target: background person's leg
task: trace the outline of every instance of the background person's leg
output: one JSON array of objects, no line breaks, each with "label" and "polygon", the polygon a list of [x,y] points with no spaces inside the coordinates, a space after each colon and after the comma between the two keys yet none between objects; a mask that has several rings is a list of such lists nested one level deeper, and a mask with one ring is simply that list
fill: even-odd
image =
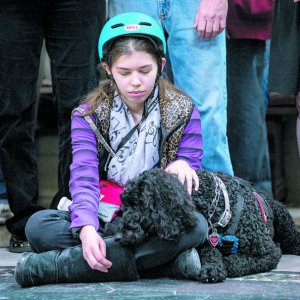
[{"label": "background person's leg", "polygon": [[227,129],[227,102],[226,79],[226,55],[225,34],[224,32],[212,39],[206,39],[200,38],[197,31],[193,26],[198,6],[200,1],[198,0],[189,1],[188,6],[185,1],[178,0],[168,1],[170,6],[165,6],[165,9],[161,9],[162,22],[168,34],[168,50],[173,72],[175,85],[187,93],[200,112],[202,125],[204,158],[202,164],[203,168],[212,171],[221,171],[231,175],[233,174],[226,133]]},{"label": "background person's leg", "polygon": [[227,39],[227,68],[228,72],[227,76],[228,96],[228,135],[230,151],[232,161],[235,175],[254,183],[257,188],[272,194],[271,176],[268,144],[266,122],[266,110],[262,86],[262,79],[265,62],[265,41],[255,40],[250,40]]},{"label": "background person's leg", "polygon": [[298,112],[296,123],[296,132],[297,142],[299,155],[300,157],[300,92],[298,92],[295,96],[296,107]]},{"label": "background person's leg", "polygon": [[131,11],[144,13],[150,16],[156,20],[156,21],[160,22],[159,15],[159,1],[155,1],[133,0],[110,0],[108,3],[108,13],[110,18],[111,18],[116,15],[127,12],[133,12]]},{"label": "background person's leg", "polygon": [[50,6],[47,20],[46,47],[50,58],[54,101],[58,116],[59,154],[58,179],[58,192],[55,196],[51,204],[51,208],[57,209],[57,205],[60,199],[65,196],[71,199],[69,191],[69,181],[70,175],[69,168],[72,158],[70,134],[71,111],[79,105],[80,100],[97,86],[99,80],[97,68],[98,60],[98,53],[97,49],[99,34],[102,26],[105,20],[105,0],[66,0],[64,1],[56,1]]},{"label": "background person's leg", "polygon": [[37,206],[38,194],[38,186],[36,152],[36,145],[34,136],[35,124],[35,109],[37,97],[36,86],[38,75],[40,56],[44,33],[45,6],[44,2],[29,0],[9,0],[0,3],[0,53],[0,157],[3,174],[6,185],[9,204],[14,216],[6,221],[7,228],[12,234],[10,251],[21,251],[25,241],[24,228],[28,218],[35,212],[43,208]]},{"label": "background person's leg", "polygon": [[136,11],[148,14],[162,24],[168,35],[168,52],[172,66],[175,84],[189,95],[200,112],[203,131],[203,141],[205,152],[204,160],[202,164],[204,168],[213,171],[222,171],[231,175],[233,174],[230,158],[226,133],[227,117],[226,64],[226,55],[225,32],[211,40],[205,40],[199,37],[197,31],[193,27],[194,22],[197,10],[199,4],[199,0],[189,1],[188,6],[185,1],[179,0],[167,1],[169,0],[157,1],[129,0],[124,1],[112,0],[109,3],[109,16],[112,17],[117,14],[132,11]]}]

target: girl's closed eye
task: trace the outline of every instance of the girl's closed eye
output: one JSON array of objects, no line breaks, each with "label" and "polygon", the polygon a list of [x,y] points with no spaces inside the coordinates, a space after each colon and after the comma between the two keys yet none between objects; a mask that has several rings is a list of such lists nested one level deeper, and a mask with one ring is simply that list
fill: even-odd
[{"label": "girl's closed eye", "polygon": [[147,74],[151,71],[149,70],[145,71],[145,70],[139,72],[143,74]]},{"label": "girl's closed eye", "polygon": [[130,74],[130,72],[126,72],[122,71],[124,72],[118,72],[121,74],[119,75],[126,76]]},{"label": "girl's closed eye", "polygon": [[131,74],[131,70],[128,68],[121,67],[117,67],[117,69],[118,73],[122,76],[126,76]]},{"label": "girl's closed eye", "polygon": [[[142,74],[147,74],[151,72],[152,70],[152,68],[144,68],[138,71]],[[118,73],[122,76],[127,76],[131,74],[131,72],[127,71],[121,71]]]},{"label": "girl's closed eye", "polygon": [[140,69],[140,73],[145,74],[147,74],[152,71],[152,68],[151,67],[148,67]]}]

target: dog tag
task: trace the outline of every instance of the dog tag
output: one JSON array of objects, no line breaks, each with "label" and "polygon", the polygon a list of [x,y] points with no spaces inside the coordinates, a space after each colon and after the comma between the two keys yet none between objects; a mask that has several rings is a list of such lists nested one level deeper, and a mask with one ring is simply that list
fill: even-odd
[{"label": "dog tag", "polygon": [[219,241],[219,235],[215,229],[209,236],[209,241],[212,246],[215,247],[218,245]]}]

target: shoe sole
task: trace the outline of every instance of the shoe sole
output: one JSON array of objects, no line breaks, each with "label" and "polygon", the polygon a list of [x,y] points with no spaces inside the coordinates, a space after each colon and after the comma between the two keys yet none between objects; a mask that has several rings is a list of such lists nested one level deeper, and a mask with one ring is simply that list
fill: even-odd
[{"label": "shoe sole", "polygon": [[17,253],[32,252],[32,250],[30,246],[25,246],[13,247],[9,246],[8,251],[12,253]]}]

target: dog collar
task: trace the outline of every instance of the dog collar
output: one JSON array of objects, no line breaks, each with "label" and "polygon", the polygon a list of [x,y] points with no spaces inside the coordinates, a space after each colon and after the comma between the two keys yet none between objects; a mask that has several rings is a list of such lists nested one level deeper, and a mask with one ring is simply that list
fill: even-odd
[{"label": "dog collar", "polygon": [[232,214],[230,210],[230,206],[228,193],[225,185],[222,180],[218,177],[216,175],[216,179],[220,187],[224,197],[225,207],[224,211],[221,216],[217,224],[218,225],[223,228],[227,226],[231,218]]},{"label": "dog collar", "polygon": [[[211,225],[212,229],[218,226],[223,227],[223,228],[227,226],[231,218],[232,214],[230,208],[229,198],[227,190],[225,185],[221,179],[219,177],[212,173],[212,175],[216,185],[215,191],[215,195],[212,201],[212,205],[210,206],[214,205],[215,206],[212,213],[211,214],[208,219],[208,221]],[[214,214],[216,208],[218,204],[220,196],[220,192],[222,192],[224,199],[225,206],[224,211],[221,216],[217,223],[211,224],[211,219]]]}]

